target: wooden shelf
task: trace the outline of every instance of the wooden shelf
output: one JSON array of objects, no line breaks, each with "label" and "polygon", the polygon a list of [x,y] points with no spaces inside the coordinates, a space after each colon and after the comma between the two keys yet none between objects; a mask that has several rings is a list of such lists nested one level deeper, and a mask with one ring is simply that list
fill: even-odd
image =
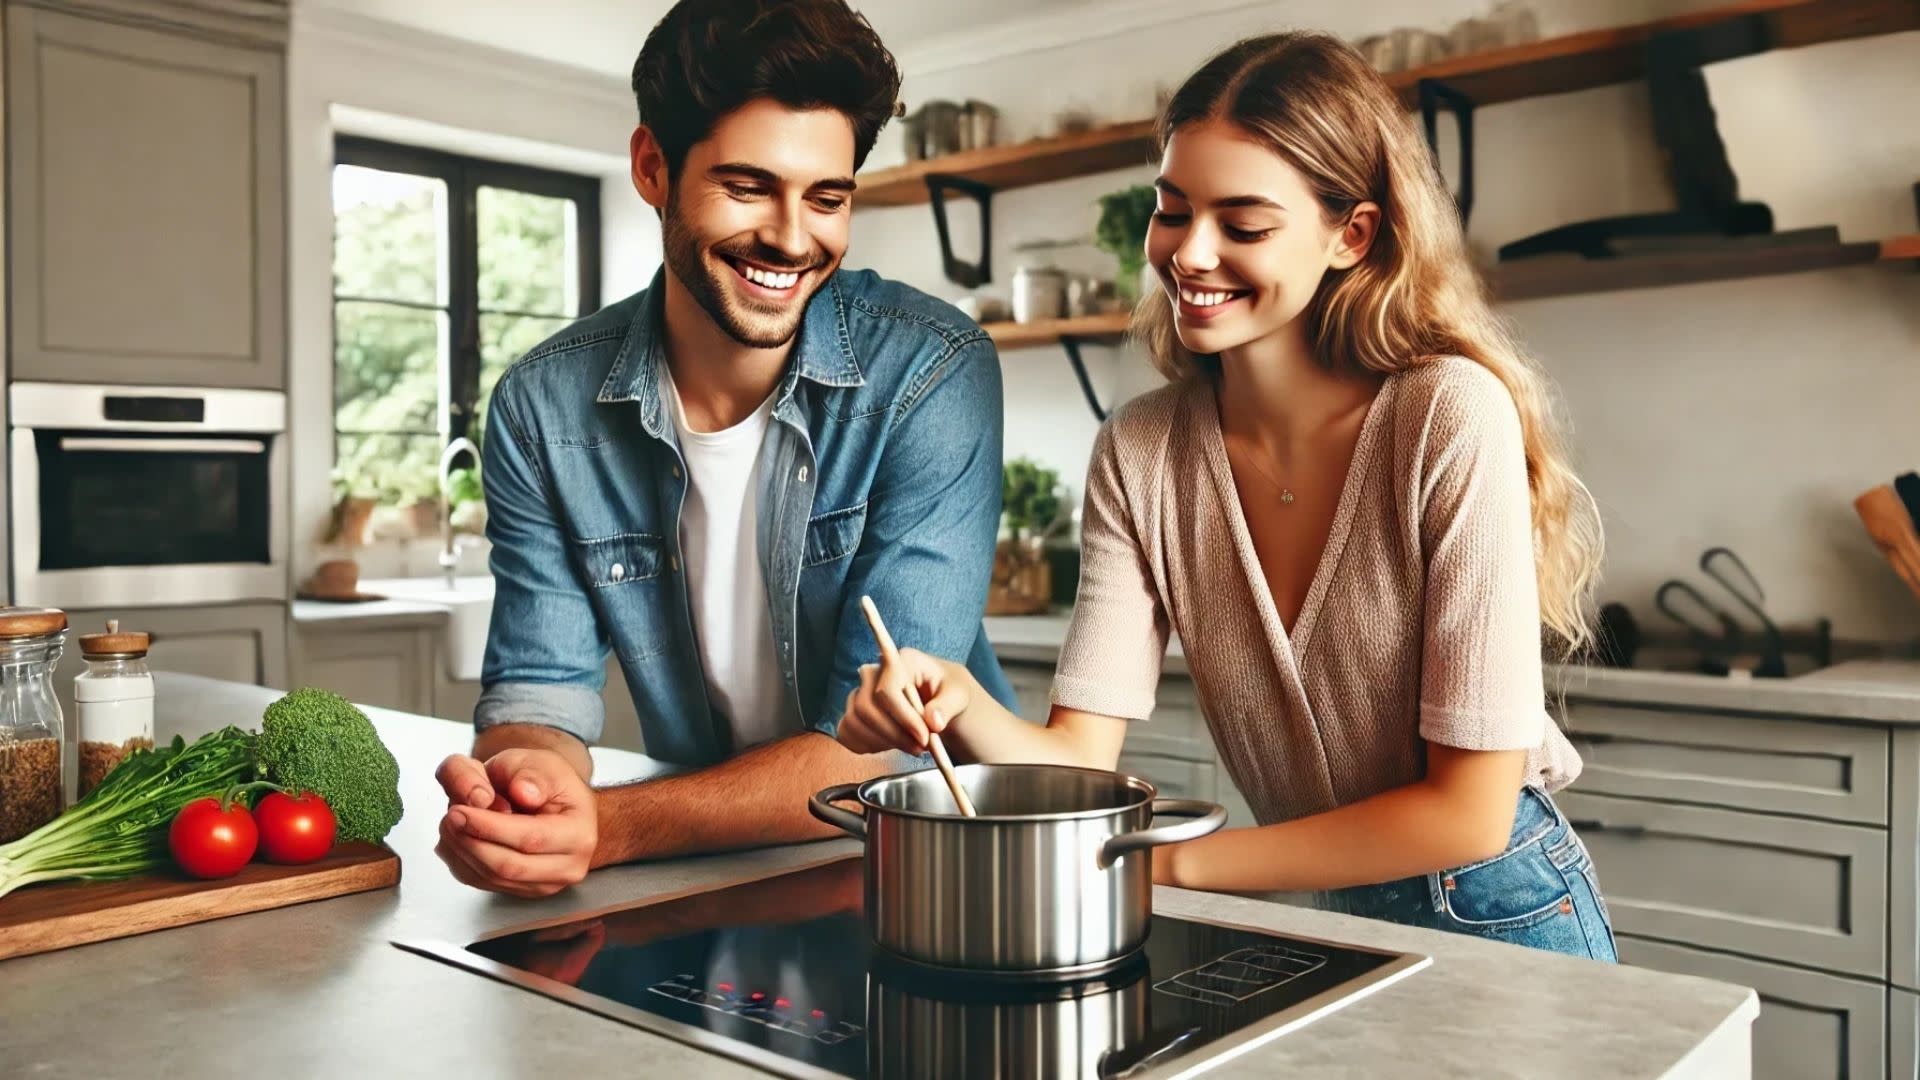
[{"label": "wooden shelf", "polygon": [[[1883,262],[1920,261],[1920,234],[1905,234],[1877,241],[1807,244],[1782,247],[1689,252],[1599,259],[1554,256],[1502,264],[1484,271],[1497,302],[1503,302],[1758,277]],[[1064,336],[1087,340],[1122,338],[1128,329],[1130,312],[1122,311],[1090,316],[1025,323],[995,322],[982,324],[1001,351],[1057,344]]]},{"label": "wooden shelf", "polygon": [[1030,323],[998,322],[982,324],[999,349],[1006,350],[1056,344],[1064,337],[1090,338],[1114,338],[1126,334],[1130,313],[1126,311],[1115,312],[1067,319],[1045,320]]},{"label": "wooden shelf", "polygon": [[1387,79],[1410,108],[1417,107],[1417,83],[1426,78],[1440,80],[1471,98],[1478,106],[1638,80],[1645,75],[1645,45],[1656,33],[1701,27],[1746,16],[1759,16],[1766,25],[1765,38],[1773,50],[1920,29],[1920,0],[1743,0],[1689,14],[1646,23],[1579,33],[1456,58],[1388,75]]},{"label": "wooden shelf", "polygon": [[[1574,34],[1456,58],[1386,76],[1409,109],[1417,107],[1417,84],[1424,78],[1439,79],[1470,97],[1478,106],[1638,80],[1644,76],[1644,46],[1656,32],[1697,27],[1753,15],[1765,20],[1770,48],[1788,48],[1846,39],[1920,29],[1920,0],[1741,0],[1670,19]],[[1148,164],[1153,161],[1153,120],[1139,120],[1068,135],[951,154],[863,174],[859,179],[858,202],[863,206],[905,206],[928,202],[925,177],[930,173],[954,174],[1004,190]]]},{"label": "wooden shelf", "polygon": [[1502,302],[1777,275],[1887,261],[1920,259],[1920,233],[1875,241],[1828,243],[1639,255],[1604,259],[1552,256],[1501,264],[1486,271],[1496,301]]},{"label": "wooden shelf", "polygon": [[861,206],[898,206],[922,204],[929,200],[924,178],[931,173],[958,175],[1003,190],[1153,163],[1153,121],[1148,120],[1120,124],[1057,137],[956,153],[860,175],[857,200]]}]

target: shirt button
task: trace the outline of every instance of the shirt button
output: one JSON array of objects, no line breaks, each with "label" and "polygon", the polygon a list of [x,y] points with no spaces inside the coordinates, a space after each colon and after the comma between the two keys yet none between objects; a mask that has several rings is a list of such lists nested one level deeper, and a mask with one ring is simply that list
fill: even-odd
[{"label": "shirt button", "polygon": [[671,472],[673,478],[677,479],[681,478],[682,472],[681,468],[677,465],[672,467]]},{"label": "shirt button", "polygon": [[625,569],[622,563],[614,563],[610,568],[609,573],[612,581],[617,582],[622,581],[625,576]]},{"label": "shirt button", "polygon": [[680,563],[676,555],[671,555],[669,561],[670,569],[677,573],[680,568]]},{"label": "shirt button", "polygon": [[807,466],[801,465],[798,470],[797,475],[797,481],[803,484],[807,482],[809,474],[809,470]]}]

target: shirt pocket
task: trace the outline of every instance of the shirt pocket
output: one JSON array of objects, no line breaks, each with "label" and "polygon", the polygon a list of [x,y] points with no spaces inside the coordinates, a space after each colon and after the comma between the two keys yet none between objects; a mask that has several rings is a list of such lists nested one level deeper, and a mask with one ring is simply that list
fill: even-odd
[{"label": "shirt pocket", "polygon": [[803,551],[802,568],[807,569],[850,558],[858,549],[864,532],[867,503],[863,502],[856,505],[813,517],[808,523]]},{"label": "shirt pocket", "polygon": [[626,533],[606,537],[577,540],[571,545],[574,562],[613,649],[623,661],[633,661],[667,652],[673,644],[671,611],[677,610],[672,590],[677,579],[677,568],[662,536],[644,533]]}]

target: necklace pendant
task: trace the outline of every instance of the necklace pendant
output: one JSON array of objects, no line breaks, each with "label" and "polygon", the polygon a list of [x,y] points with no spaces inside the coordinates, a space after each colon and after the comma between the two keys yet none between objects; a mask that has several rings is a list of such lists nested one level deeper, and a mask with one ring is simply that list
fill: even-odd
[{"label": "necklace pendant", "polygon": [[1292,504],[1295,500],[1295,495],[1288,489],[1282,488],[1281,498],[1282,504]]}]

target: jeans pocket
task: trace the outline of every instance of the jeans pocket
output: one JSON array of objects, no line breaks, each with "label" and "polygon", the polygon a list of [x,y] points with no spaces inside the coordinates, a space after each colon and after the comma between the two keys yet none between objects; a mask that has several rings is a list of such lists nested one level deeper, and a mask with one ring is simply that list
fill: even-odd
[{"label": "jeans pocket", "polygon": [[1521,844],[1490,860],[1440,875],[1440,900],[1445,915],[1463,929],[1494,934],[1522,930],[1565,913],[1571,899],[1566,879],[1547,857],[1540,841]]}]

